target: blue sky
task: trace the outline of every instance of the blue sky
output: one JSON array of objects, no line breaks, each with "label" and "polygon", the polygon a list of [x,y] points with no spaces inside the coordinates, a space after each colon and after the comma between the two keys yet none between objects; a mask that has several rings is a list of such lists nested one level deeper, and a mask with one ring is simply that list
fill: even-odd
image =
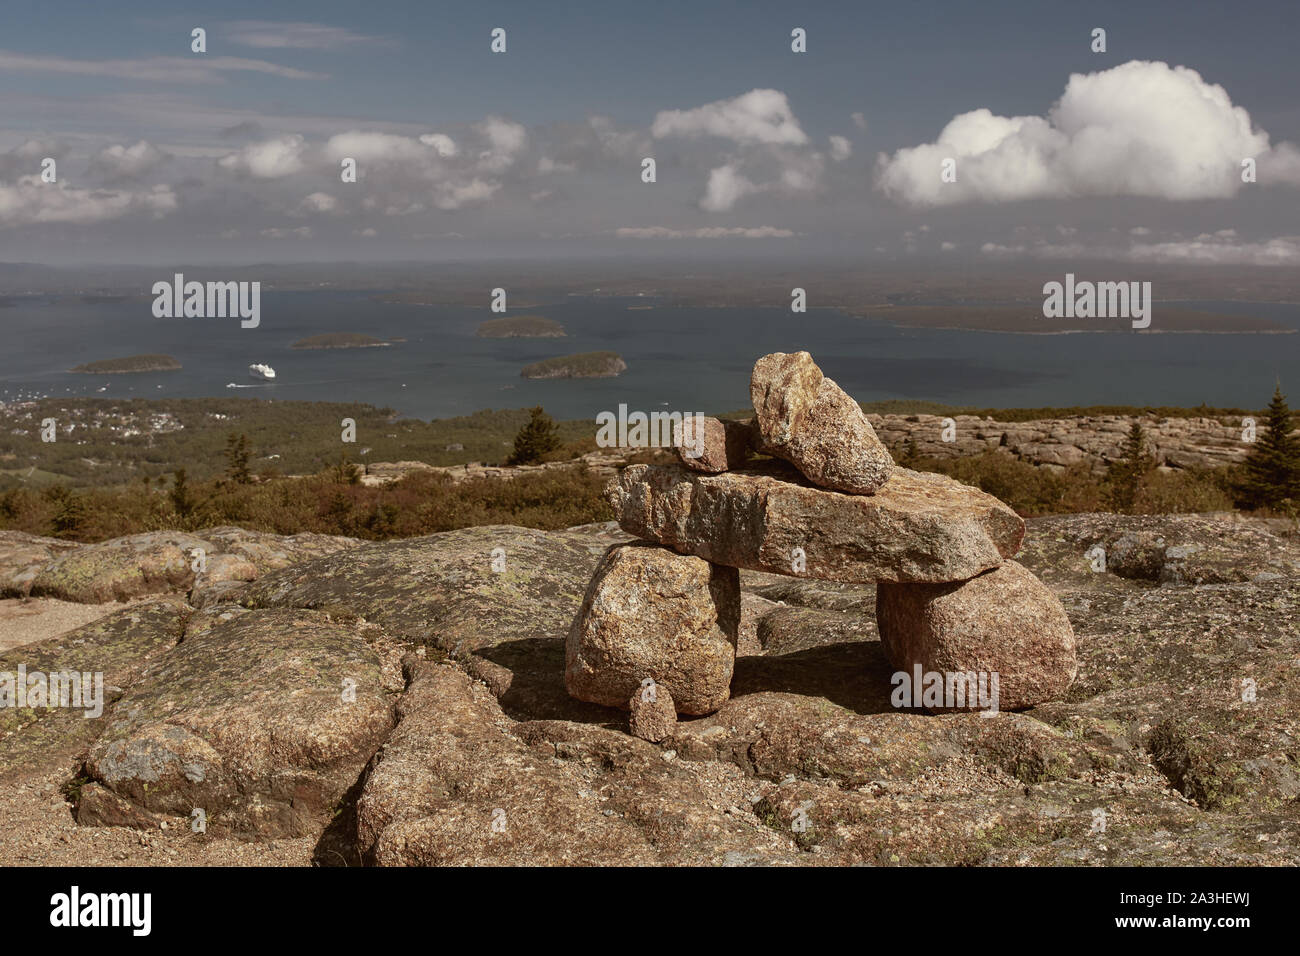
[{"label": "blue sky", "polygon": [[[1294,54],[1300,7],[1293,2],[1223,5],[1215,3],[588,3],[337,2],[184,4],[8,2],[0,49],[0,260],[151,261],[183,253],[193,259],[435,257],[507,243],[583,249],[675,245],[732,253],[762,242],[810,252],[850,248],[869,256],[1054,257],[1079,253],[1211,261],[1300,263],[1295,215],[1300,181],[1300,67]],[[932,162],[945,150],[957,153],[957,184],[941,193],[930,188]],[[1230,182],[1230,165],[1257,152],[1261,179],[1246,188]],[[363,152],[358,183],[339,183],[338,151],[355,146]],[[32,182],[46,155],[58,162],[57,183]],[[958,117],[988,110],[943,142],[939,133]],[[508,31],[505,55],[487,49],[494,26]],[[208,30],[207,53],[190,52],[190,29]],[[808,53],[790,52],[793,27],[808,30]],[[999,118],[1040,117],[1042,126],[1011,130]],[[657,183],[638,179],[644,155],[658,162]],[[1089,50],[1092,28],[1107,30],[1107,52]],[[1203,115],[1193,111],[1217,88],[1227,96]],[[1066,91],[1072,75],[1100,77]]]}]

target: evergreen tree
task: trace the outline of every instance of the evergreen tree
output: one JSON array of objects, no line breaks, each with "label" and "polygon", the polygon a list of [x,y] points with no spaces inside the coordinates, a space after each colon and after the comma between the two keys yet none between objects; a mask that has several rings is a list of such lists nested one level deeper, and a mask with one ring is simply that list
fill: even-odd
[{"label": "evergreen tree", "polygon": [[55,486],[48,498],[57,506],[51,521],[53,537],[74,539],[80,537],[91,516],[83,497],[61,486]]},{"label": "evergreen tree", "polygon": [[512,452],[506,461],[507,465],[535,464],[541,461],[545,455],[558,449],[561,445],[558,427],[552,418],[546,414],[541,406],[530,408],[530,419],[516,435]]},{"label": "evergreen tree", "polygon": [[22,511],[22,507],[25,502],[26,494],[21,489],[11,488],[0,495],[0,519],[11,520],[16,519]]},{"label": "evergreen tree", "polygon": [[351,462],[345,450],[340,455],[338,462],[330,468],[330,474],[333,481],[338,484],[349,485],[357,485],[361,483],[362,470],[359,466]]},{"label": "evergreen tree", "polygon": [[196,507],[196,503],[189,490],[186,471],[183,467],[174,472],[173,486],[169,491],[169,497],[178,516],[182,519],[187,519],[192,515]]},{"label": "evergreen tree", "polygon": [[252,480],[249,464],[251,455],[248,437],[244,434],[237,435],[232,432],[228,437],[226,446],[227,478],[237,484],[250,484]]},{"label": "evergreen tree", "polygon": [[1135,507],[1146,476],[1156,467],[1156,461],[1149,451],[1146,433],[1139,419],[1134,418],[1121,450],[1121,457],[1110,465],[1108,475],[1111,505],[1119,513],[1131,513]]},{"label": "evergreen tree", "polygon": [[1286,501],[1300,501],[1300,439],[1291,434],[1291,412],[1278,384],[1266,414],[1266,430],[1256,441],[1250,450],[1242,467],[1240,477],[1234,487],[1236,503],[1241,507],[1251,509],[1282,506]]}]

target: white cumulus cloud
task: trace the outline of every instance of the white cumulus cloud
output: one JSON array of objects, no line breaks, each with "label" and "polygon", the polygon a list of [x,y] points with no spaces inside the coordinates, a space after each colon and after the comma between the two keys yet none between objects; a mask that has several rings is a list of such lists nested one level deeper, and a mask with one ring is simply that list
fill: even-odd
[{"label": "white cumulus cloud", "polygon": [[438,143],[422,143],[423,137],[415,138],[388,133],[354,130],[330,136],[324,147],[324,153],[331,162],[337,163],[344,158],[352,158],[360,164],[419,162],[442,154]]},{"label": "white cumulus cloud", "polygon": [[292,228],[273,227],[261,230],[260,235],[266,238],[277,239],[311,239],[313,235],[312,228],[305,226]]},{"label": "white cumulus cloud", "polygon": [[700,206],[707,211],[725,211],[730,209],[743,197],[760,190],[753,182],[740,173],[734,165],[726,165],[713,169],[710,173],[704,197],[700,200]]},{"label": "white cumulus cloud", "polygon": [[520,124],[494,116],[489,116],[474,128],[487,139],[488,147],[479,153],[479,164],[484,170],[492,172],[501,172],[510,167],[526,147],[528,138],[525,127]]},{"label": "white cumulus cloud", "polygon": [[692,137],[708,135],[728,139],[740,144],[803,145],[809,141],[792,112],[785,93],[772,89],[756,89],[730,99],[721,100],[692,109],[660,111],[656,116],[650,132],[657,139],[673,136]]},{"label": "white cumulus cloud", "polygon": [[[903,149],[878,158],[878,185],[888,196],[911,205],[928,206],[977,201],[999,202],[1029,199],[1131,195],[1176,200],[1228,198],[1242,189],[1241,161],[1249,157],[1258,161],[1260,182],[1279,181],[1300,185],[1300,150],[1288,142],[1271,147],[1267,133],[1253,129],[1248,111],[1233,104],[1223,87],[1206,82],[1194,69],[1158,62],[1135,60],[1102,72],[1071,75],[1064,92],[1046,116],[1003,117],[983,108],[953,117],[933,143]],[[941,182],[941,162],[950,158],[956,160],[956,182]]]},{"label": "white cumulus cloud", "polygon": [[176,196],[170,187],[161,185],[145,191],[75,188],[61,183],[44,183],[39,176],[24,176],[13,185],[0,185],[0,228],[49,223],[66,223],[84,225],[116,219],[133,214],[143,214],[157,219],[177,209]]},{"label": "white cumulus cloud", "polygon": [[446,133],[429,133],[415,137],[379,132],[353,130],[332,136],[323,146],[323,154],[335,168],[342,157],[356,159],[363,179],[370,167],[383,166],[384,176],[368,180],[371,189],[382,193],[381,199],[371,195],[368,208],[378,209],[388,216],[413,215],[431,207],[450,210],[491,198],[502,188],[498,176],[511,168],[528,147],[527,131],[523,125],[491,115],[472,127],[471,148],[464,149]]},{"label": "white cumulus cloud", "polygon": [[101,150],[91,158],[90,171],[108,180],[131,179],[144,174],[169,158],[168,154],[147,141],[141,140],[132,146],[112,145]]},{"label": "white cumulus cloud", "polygon": [[259,179],[273,179],[295,174],[304,168],[303,156],[305,148],[303,136],[296,134],[288,134],[248,145],[236,152],[220,158],[217,162],[221,168],[239,174],[246,174]]},{"label": "white cumulus cloud", "polygon": [[1168,263],[1291,266],[1300,265],[1300,236],[1288,236],[1248,242],[1235,242],[1235,235],[1224,236],[1233,230],[1224,230],[1212,236],[1202,235],[1193,240],[1135,244],[1129,251],[1128,258],[1138,261],[1150,261]]},{"label": "white cumulus cloud", "polygon": [[420,142],[433,148],[441,158],[450,158],[458,155],[459,149],[454,140],[449,135],[438,133],[432,133],[419,136]]},{"label": "white cumulus cloud", "polygon": [[[728,211],[748,195],[765,194],[787,197],[812,194],[820,189],[826,156],[814,149],[795,116],[784,93],[773,89],[756,89],[744,94],[691,109],[658,112],[650,130],[655,139],[674,137],[693,139],[712,137],[730,141],[731,145],[725,156],[711,158],[708,179],[698,207],[708,212]],[[831,154],[844,159],[851,153],[851,144],[842,137],[831,137]]]},{"label": "white cumulus cloud", "polygon": [[318,191],[310,194],[303,199],[299,206],[299,212],[304,213],[331,213],[337,211],[339,204],[336,198],[326,193]]}]

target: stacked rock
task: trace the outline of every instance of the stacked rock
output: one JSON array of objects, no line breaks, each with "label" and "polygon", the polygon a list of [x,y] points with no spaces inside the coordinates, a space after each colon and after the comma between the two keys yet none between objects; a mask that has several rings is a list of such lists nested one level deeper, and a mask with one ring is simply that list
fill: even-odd
[{"label": "stacked rock", "polygon": [[[835,581],[877,583],[877,626],[890,663],[905,674],[997,675],[999,709],[1019,709],[1056,697],[1069,686],[1077,671],[1073,632],[1059,600],[1031,572],[1013,561],[1026,531],[1021,517],[997,498],[946,477],[897,467],[856,402],[820,371],[808,352],[770,354],[757,360],[750,383],[755,417],[750,423],[686,418],[677,440],[681,464],[629,466],[605,489],[623,529],[643,540],[609,548],[598,567],[567,639],[566,687],[575,698],[610,706],[642,709],[646,684],[661,687],[679,715],[703,715],[717,710],[728,698],[740,617],[739,568]],[[974,701],[930,709],[977,709]],[[750,461],[756,452],[774,460]]]}]

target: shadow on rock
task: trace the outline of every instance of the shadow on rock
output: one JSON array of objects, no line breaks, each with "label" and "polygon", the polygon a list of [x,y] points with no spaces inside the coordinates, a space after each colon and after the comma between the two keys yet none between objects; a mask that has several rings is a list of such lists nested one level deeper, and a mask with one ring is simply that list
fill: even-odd
[{"label": "shadow on rock", "polygon": [[731,687],[732,699],[751,694],[777,692],[820,698],[861,714],[888,713],[896,711],[890,702],[892,668],[879,641],[856,641],[808,649],[776,657],[756,656],[737,659]]},{"label": "shadow on rock", "polygon": [[468,673],[486,683],[497,698],[503,711],[514,720],[567,720],[622,729],[627,716],[616,709],[580,701],[569,695],[564,682],[565,658],[565,641],[551,638],[531,638],[507,642],[483,649],[471,658],[458,661]]}]

